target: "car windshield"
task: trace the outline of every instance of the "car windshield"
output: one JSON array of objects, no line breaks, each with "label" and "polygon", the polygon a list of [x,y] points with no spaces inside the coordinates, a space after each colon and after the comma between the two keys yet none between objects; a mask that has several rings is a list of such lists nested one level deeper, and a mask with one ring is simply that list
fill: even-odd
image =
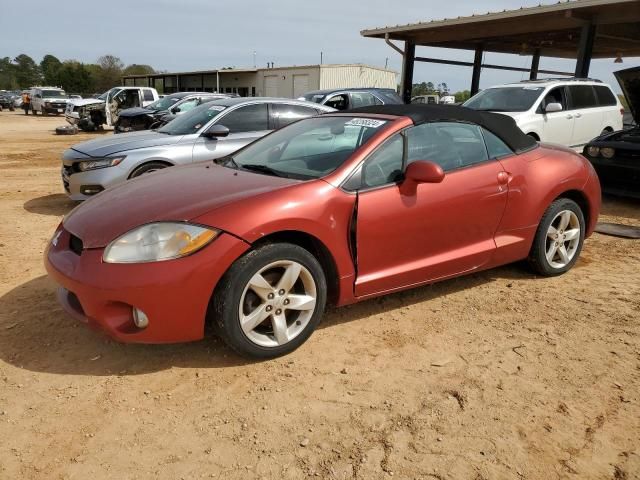
[{"label": "car windshield", "polygon": [[204,104],[191,110],[183,115],[181,115],[156,131],[170,135],[184,135],[196,133],[204,126],[221,113],[227,107],[219,105]]},{"label": "car windshield", "polygon": [[42,98],[68,98],[66,93],[62,90],[42,90]]},{"label": "car windshield", "polygon": [[476,110],[504,112],[521,112],[529,110],[544,91],[544,87],[524,86],[520,87],[502,87],[486,89],[476,95],[463,104],[463,106]]},{"label": "car windshield", "polygon": [[176,103],[181,100],[181,98],[175,97],[164,97],[153,103],[145,107],[152,110],[167,110]]},{"label": "car windshield", "polygon": [[271,175],[302,179],[311,179],[323,177],[337,169],[351,156],[354,151],[364,144],[381,128],[389,122],[383,120],[341,116],[325,116],[304,119],[283,128],[253,143],[233,156],[233,161],[228,163],[237,167]]},{"label": "car windshield", "polygon": [[323,99],[324,99],[326,95],[324,94],[311,93],[303,95],[297,99],[302,100],[304,100],[313,102],[317,103],[321,103]]}]

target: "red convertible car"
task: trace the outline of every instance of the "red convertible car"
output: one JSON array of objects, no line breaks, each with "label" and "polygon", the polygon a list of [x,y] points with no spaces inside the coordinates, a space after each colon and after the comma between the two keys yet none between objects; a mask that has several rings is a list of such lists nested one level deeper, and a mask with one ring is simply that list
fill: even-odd
[{"label": "red convertible car", "polygon": [[[58,227],[45,254],[48,273],[60,285],[59,300],[70,314],[120,341],[152,343],[179,342],[202,339],[209,320],[227,343],[242,355],[266,358],[291,352],[310,336],[320,320],[326,303],[343,305],[525,259],[539,275],[557,275],[568,271],[578,259],[584,240],[594,229],[600,209],[600,186],[593,168],[582,156],[559,146],[540,145],[521,132],[510,117],[452,106],[397,105],[369,107],[301,120],[258,140],[227,158],[159,171],[105,191],[73,210]],[[227,130],[221,126],[214,134],[223,137]]]}]

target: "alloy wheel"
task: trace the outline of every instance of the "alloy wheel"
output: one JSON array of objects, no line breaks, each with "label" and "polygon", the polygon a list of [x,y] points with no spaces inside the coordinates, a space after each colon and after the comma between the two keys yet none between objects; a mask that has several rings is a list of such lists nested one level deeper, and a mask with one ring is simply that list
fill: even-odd
[{"label": "alloy wheel", "polygon": [[581,229],[580,222],[576,214],[570,210],[563,210],[556,215],[550,224],[547,233],[545,255],[550,266],[557,269],[563,268],[569,264],[575,255],[579,246],[581,237]]},{"label": "alloy wheel", "polygon": [[276,347],[286,344],[302,333],[312,318],[317,303],[317,291],[316,284],[309,270],[300,263],[290,260],[281,260],[266,265],[253,275],[245,287],[240,299],[239,312],[240,327],[249,340],[262,347]]}]

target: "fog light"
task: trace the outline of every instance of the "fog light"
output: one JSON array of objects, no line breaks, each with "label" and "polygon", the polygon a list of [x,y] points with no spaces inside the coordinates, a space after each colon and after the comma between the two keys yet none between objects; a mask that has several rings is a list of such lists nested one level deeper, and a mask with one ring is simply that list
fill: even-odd
[{"label": "fog light", "polygon": [[82,185],[80,189],[81,193],[88,196],[97,194],[104,190],[104,188],[100,185]]},{"label": "fog light", "polygon": [[139,309],[134,307],[133,310],[133,314],[134,324],[135,324],[137,328],[143,329],[147,327],[149,323],[149,320],[147,316],[143,311]]}]

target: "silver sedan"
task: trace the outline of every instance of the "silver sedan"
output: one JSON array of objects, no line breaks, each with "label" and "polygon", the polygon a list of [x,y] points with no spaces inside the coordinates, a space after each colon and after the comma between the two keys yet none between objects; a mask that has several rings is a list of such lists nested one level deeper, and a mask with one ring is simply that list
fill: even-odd
[{"label": "silver sedan", "polygon": [[304,101],[270,98],[230,98],[204,104],[180,116],[158,130],[137,132],[114,135],[78,144],[63,152],[62,181],[65,190],[72,200],[84,200],[106,189],[138,176],[171,166],[211,160],[226,156],[272,131],[299,119],[333,111],[332,108]]}]

